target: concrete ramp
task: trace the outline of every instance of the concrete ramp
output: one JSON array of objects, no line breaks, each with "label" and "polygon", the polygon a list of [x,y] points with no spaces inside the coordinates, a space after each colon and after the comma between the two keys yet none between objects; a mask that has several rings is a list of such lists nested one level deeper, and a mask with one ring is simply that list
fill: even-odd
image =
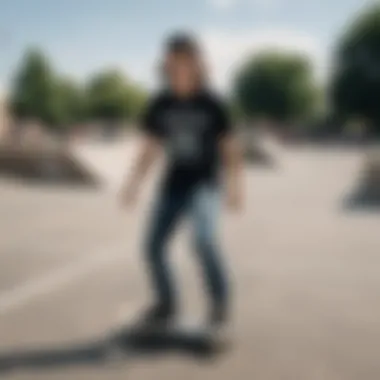
[{"label": "concrete ramp", "polygon": [[78,161],[80,162],[92,172],[100,179],[107,190],[113,191],[119,188],[127,170],[131,167],[134,155],[137,146],[136,139],[131,138],[120,142],[100,143],[88,142],[76,144],[73,148],[73,152]]},{"label": "concrete ramp", "polygon": [[2,144],[0,147],[0,175],[2,175],[19,178],[30,181],[46,182],[64,184],[91,186],[98,186],[102,183],[96,175],[82,160],[77,157],[75,153],[63,146],[21,146],[9,144]]}]

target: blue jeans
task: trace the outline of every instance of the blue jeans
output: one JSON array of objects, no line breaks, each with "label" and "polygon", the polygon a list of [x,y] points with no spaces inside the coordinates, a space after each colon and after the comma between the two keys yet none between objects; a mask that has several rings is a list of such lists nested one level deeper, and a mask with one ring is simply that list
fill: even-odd
[{"label": "blue jeans", "polygon": [[171,312],[176,310],[176,289],[168,262],[167,245],[176,227],[184,216],[190,216],[193,223],[193,244],[203,271],[206,287],[212,303],[212,308],[227,309],[227,281],[219,252],[216,231],[220,201],[218,187],[209,185],[202,185],[189,192],[183,192],[176,194],[163,192],[159,197],[154,210],[146,243],[146,257],[153,288],[155,292],[158,305]]}]

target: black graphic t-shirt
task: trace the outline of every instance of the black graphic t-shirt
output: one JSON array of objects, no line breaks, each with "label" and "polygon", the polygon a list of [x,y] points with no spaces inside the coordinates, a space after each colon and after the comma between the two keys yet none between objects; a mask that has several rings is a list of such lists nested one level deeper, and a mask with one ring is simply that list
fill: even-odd
[{"label": "black graphic t-shirt", "polygon": [[151,100],[143,117],[142,124],[144,130],[162,141],[167,157],[168,164],[163,185],[173,191],[184,191],[202,182],[213,184],[218,183],[220,161],[218,144],[221,137],[230,132],[231,124],[226,105],[217,97],[211,93],[203,91],[185,99],[179,98],[170,93],[162,93]]}]

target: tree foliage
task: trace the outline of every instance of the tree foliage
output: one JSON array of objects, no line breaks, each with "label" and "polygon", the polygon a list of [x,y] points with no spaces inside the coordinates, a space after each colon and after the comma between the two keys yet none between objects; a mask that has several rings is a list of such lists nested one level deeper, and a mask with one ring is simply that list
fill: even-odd
[{"label": "tree foliage", "polygon": [[83,90],[76,82],[69,78],[62,77],[57,79],[55,85],[55,103],[57,119],[57,124],[64,127],[68,127],[84,120],[86,116],[86,101]]},{"label": "tree foliage", "polygon": [[126,102],[126,79],[121,72],[114,70],[100,72],[91,78],[87,87],[86,93],[88,101],[88,106],[89,116],[94,119],[105,120],[115,122],[122,120],[128,116],[128,110]]},{"label": "tree foliage", "polygon": [[268,51],[248,60],[239,71],[236,77],[235,84],[235,95],[242,111],[248,117],[267,117],[281,121],[287,121],[298,120],[309,115],[313,111],[315,100],[315,85],[313,82],[312,69],[310,63],[305,57],[300,55],[273,51]]},{"label": "tree foliage", "polygon": [[380,97],[380,6],[377,5],[370,8],[355,20],[343,35],[338,44],[336,51],[336,65],[332,81],[332,101],[335,111],[339,116],[344,118],[361,117],[370,121],[375,125],[380,123],[380,109],[378,101]]},{"label": "tree foliage", "polygon": [[11,91],[10,105],[16,117],[20,119],[37,119],[49,125],[57,122],[57,104],[55,76],[47,58],[39,49],[29,49],[23,57],[22,63],[15,77]]},{"label": "tree foliage", "polygon": [[70,126],[86,120],[98,120],[113,123],[136,118],[145,103],[146,95],[144,90],[136,84],[129,81],[119,70],[107,70],[94,75],[87,81],[87,85],[83,86],[71,79],[55,72],[47,57],[39,49],[29,49],[23,57],[12,84],[10,102],[14,115],[20,120],[35,119],[54,129],[65,129]]},{"label": "tree foliage", "polygon": [[130,84],[127,86],[125,97],[126,105],[128,112],[128,118],[132,120],[137,120],[140,115],[146,103],[147,99],[147,94],[145,90],[141,87],[136,84]]}]

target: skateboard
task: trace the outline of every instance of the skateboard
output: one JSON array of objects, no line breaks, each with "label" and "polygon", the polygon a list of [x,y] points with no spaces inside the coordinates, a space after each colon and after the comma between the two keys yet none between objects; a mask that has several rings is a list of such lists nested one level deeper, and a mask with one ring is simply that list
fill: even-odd
[{"label": "skateboard", "polygon": [[203,355],[218,353],[226,350],[230,345],[230,340],[225,329],[218,329],[201,323],[182,321],[170,324],[158,326],[139,325],[138,323],[128,323],[115,330],[110,341],[112,347],[120,352],[139,352],[176,351],[183,351]]}]

